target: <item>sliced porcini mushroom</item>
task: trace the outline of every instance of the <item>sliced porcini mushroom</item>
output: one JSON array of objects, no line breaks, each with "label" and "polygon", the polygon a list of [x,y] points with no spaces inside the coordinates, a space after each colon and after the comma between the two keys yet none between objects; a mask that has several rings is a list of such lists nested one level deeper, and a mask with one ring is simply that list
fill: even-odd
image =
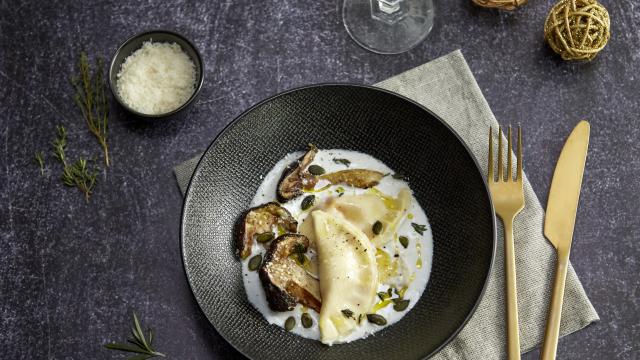
[{"label": "sliced porcini mushroom", "polygon": [[355,187],[366,189],[378,185],[380,181],[384,176],[384,174],[378,171],[363,169],[348,169],[323,175],[318,178],[326,180],[335,185],[342,183]]},{"label": "sliced porcini mushroom", "polygon": [[269,306],[273,311],[290,311],[299,303],[320,313],[321,299],[318,281],[309,275],[303,267],[299,266],[291,255],[297,255],[306,252],[310,242],[305,236],[297,234],[286,234],[279,237],[271,243],[259,272],[259,276],[263,286]]},{"label": "sliced porcini mushroom", "polygon": [[307,151],[302,157],[287,166],[284,171],[277,187],[276,193],[278,201],[283,203],[296,197],[302,194],[304,188],[313,188],[316,181],[316,177],[309,173],[306,169],[313,161],[318,151],[317,147],[309,143]]},{"label": "sliced porcini mushroom", "polygon": [[243,218],[238,237],[236,239],[236,247],[238,256],[242,259],[247,258],[251,253],[255,235],[272,232],[274,231],[274,227],[279,226],[286,232],[293,233],[297,232],[297,222],[289,212],[289,211],[275,202],[270,202],[247,210]]}]

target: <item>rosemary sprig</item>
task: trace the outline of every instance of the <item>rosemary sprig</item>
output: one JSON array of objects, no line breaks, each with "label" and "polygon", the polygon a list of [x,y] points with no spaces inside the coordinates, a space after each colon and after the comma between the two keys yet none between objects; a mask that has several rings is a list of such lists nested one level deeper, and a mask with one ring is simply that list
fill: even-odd
[{"label": "rosemary sprig", "polygon": [[127,343],[110,343],[103,346],[106,348],[112,350],[117,350],[127,352],[135,353],[140,355],[135,355],[129,358],[130,360],[147,359],[158,356],[161,357],[165,357],[165,354],[156,351],[152,348],[153,334],[152,330],[148,328],[148,341],[145,337],[145,334],[140,325],[140,324],[138,319],[134,311],[133,315],[134,325],[132,328],[133,339],[127,339]]},{"label": "rosemary sprig", "polygon": [[71,187],[77,187],[85,196],[86,201],[88,201],[96,183],[97,173],[97,169],[90,171],[87,165],[87,160],[82,158],[71,164],[68,163],[65,155],[65,151],[67,143],[67,133],[65,127],[60,125],[61,126],[57,126],[58,136],[54,141],[53,145],[54,149],[54,157],[60,161],[63,166],[62,180],[65,185]]},{"label": "rosemary sprig", "polygon": [[61,125],[56,127],[58,133],[58,137],[54,140],[53,144],[54,148],[54,155],[65,167],[66,165],[65,151],[67,143],[67,135],[66,128]]},{"label": "rosemary sprig", "polygon": [[78,64],[78,75],[72,76],[71,81],[75,89],[75,93],[74,100],[81,111],[86,121],[89,130],[96,138],[102,148],[104,155],[104,161],[107,168],[110,164],[109,152],[107,143],[108,121],[108,106],[107,95],[105,91],[106,86],[103,74],[103,60],[97,57],[96,67],[92,76],[86,53],[82,51]]},{"label": "rosemary sprig", "polygon": [[64,166],[62,178],[65,185],[71,187],[77,187],[85,195],[85,199],[88,201],[96,182],[97,175],[97,171],[95,168],[91,173],[87,166],[87,160],[81,158],[69,166]]},{"label": "rosemary sprig", "polygon": [[34,156],[35,160],[39,166],[41,174],[42,176],[44,173],[44,155],[42,151],[36,151]]}]

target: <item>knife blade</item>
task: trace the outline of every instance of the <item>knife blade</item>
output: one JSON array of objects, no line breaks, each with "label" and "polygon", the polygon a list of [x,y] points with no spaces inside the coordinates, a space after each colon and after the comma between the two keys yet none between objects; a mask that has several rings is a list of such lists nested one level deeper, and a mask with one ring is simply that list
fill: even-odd
[{"label": "knife blade", "polygon": [[558,249],[562,247],[570,248],[573,234],[582,181],[589,141],[590,124],[583,120],[577,124],[568,138],[562,150],[555,169],[550,189],[545,220],[544,233],[548,240]]},{"label": "knife blade", "polygon": [[557,264],[555,277],[541,356],[541,360],[554,360],[556,356],[566,276],[569,263],[569,257],[582,181],[587,155],[590,131],[590,124],[586,121],[581,121],[574,129],[568,138],[562,150],[555,169],[550,190],[545,218],[544,233],[548,240],[553,244],[557,251]]}]

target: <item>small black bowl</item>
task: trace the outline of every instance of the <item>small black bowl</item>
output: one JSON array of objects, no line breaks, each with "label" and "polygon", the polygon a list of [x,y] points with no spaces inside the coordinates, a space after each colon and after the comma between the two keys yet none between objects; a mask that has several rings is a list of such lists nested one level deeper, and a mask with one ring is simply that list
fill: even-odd
[{"label": "small black bowl", "polygon": [[[129,112],[137,116],[147,118],[157,118],[169,116],[175,114],[189,106],[198,95],[202,87],[204,79],[204,64],[200,54],[194,45],[183,36],[174,32],[163,30],[152,30],[135,35],[126,40],[116,51],[112,59],[109,70],[109,82],[110,88],[117,102],[125,109]],[[176,109],[166,113],[160,114],[147,114],[139,112],[133,109],[125,103],[118,93],[117,88],[117,75],[120,71],[125,59],[134,52],[142,47],[143,43],[151,40],[154,42],[160,42],[177,43],[186,53],[194,63],[196,71],[196,85],[195,90],[191,97],[182,105]]]}]

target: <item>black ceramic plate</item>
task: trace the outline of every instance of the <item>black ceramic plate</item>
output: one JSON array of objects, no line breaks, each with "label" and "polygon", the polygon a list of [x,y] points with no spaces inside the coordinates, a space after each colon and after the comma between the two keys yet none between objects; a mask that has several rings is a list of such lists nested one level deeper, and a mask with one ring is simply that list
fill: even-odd
[{"label": "black ceramic plate", "polygon": [[[405,98],[377,88],[348,85],[319,85],[289,91],[271,98],[251,108],[236,119],[213,141],[200,161],[190,183],[183,208],[181,236],[184,267],[195,298],[208,319],[228,342],[251,359],[350,359],[384,360],[421,359],[434,354],[457,334],[473,313],[485,289],[495,250],[495,221],[488,191],[476,161],[458,136],[443,122],[423,107]],[[234,255],[232,239],[234,222],[248,206],[264,175],[286,154],[296,150],[303,150],[309,142],[321,148],[340,148],[360,151],[376,157],[396,171],[407,175],[416,197],[427,213],[433,231],[434,249],[432,272],[426,290],[418,303],[401,321],[365,339],[331,347],[286,332],[274,325],[269,325],[246,299],[239,262]]]}]

